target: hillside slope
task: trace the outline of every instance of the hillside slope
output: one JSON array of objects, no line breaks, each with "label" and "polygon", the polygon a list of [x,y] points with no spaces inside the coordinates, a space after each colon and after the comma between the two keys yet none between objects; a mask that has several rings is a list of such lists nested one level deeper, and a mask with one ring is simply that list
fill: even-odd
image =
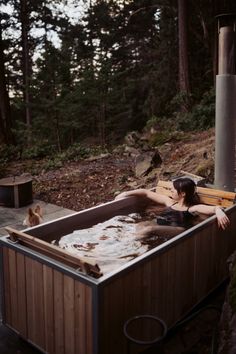
[{"label": "hillside slope", "polygon": [[[33,189],[35,198],[61,206],[78,211],[113,199],[115,195],[121,191],[141,187],[145,187],[149,188],[155,186],[158,179],[163,179],[167,180],[172,177],[181,175],[182,170],[208,178],[208,182],[212,182],[214,163],[214,130],[212,129],[207,131],[195,133],[189,133],[181,139],[172,139],[157,148],[162,160],[161,166],[155,169],[145,177],[136,177],[135,172],[136,155],[124,150],[120,153],[114,152],[109,154],[93,157],[75,162],[65,162],[61,168],[54,167],[49,170],[46,167],[45,161],[39,160],[29,160],[8,164],[5,170],[4,177],[11,176],[17,176],[24,173],[31,174],[33,178]],[[143,150],[138,150],[141,155]]]}]

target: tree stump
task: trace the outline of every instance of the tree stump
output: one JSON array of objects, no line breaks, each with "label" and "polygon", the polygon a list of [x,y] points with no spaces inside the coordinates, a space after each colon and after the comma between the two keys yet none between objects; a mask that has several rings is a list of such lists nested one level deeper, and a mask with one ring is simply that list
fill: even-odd
[{"label": "tree stump", "polygon": [[28,204],[32,203],[33,199],[32,194],[32,179],[28,177],[24,177],[21,176],[17,177],[11,177],[0,179],[0,206],[11,207],[17,208],[28,205]]}]

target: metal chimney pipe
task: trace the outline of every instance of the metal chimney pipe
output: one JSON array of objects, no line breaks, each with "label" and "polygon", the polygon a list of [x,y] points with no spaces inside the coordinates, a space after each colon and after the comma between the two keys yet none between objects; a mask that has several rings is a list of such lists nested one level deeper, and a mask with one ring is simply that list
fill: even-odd
[{"label": "metal chimney pipe", "polygon": [[235,14],[217,15],[218,23],[219,41],[218,74],[216,78],[216,105],[215,128],[215,176],[214,187],[220,189],[230,191],[234,191],[235,169],[235,148],[236,126],[236,82],[235,67],[236,63],[235,44],[235,24],[236,18]]}]

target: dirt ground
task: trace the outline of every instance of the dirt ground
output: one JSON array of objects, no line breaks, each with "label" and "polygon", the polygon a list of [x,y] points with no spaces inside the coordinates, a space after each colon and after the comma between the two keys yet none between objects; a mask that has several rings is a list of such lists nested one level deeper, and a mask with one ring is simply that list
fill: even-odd
[{"label": "dirt ground", "polygon": [[[78,162],[67,162],[60,168],[47,171],[43,169],[37,174],[33,175],[33,189],[34,199],[40,200],[77,211],[88,208],[113,199],[116,193],[128,187],[129,181],[135,180],[132,165],[132,160],[130,157],[114,156],[110,155],[107,157],[98,159],[93,161],[87,160],[82,160]],[[37,165],[44,162],[40,161],[30,161],[30,169],[28,161],[8,166],[7,175],[20,175],[30,173],[33,164]]]},{"label": "dirt ground", "polygon": [[213,130],[203,132],[188,134],[185,139],[168,141],[158,149],[162,160],[162,164],[158,169],[154,169],[146,178],[135,177],[135,166],[136,156],[129,152],[117,153],[113,153],[75,162],[68,162],[64,163],[63,167],[46,170],[40,166],[44,166],[44,161],[38,160],[30,160],[11,163],[6,168],[4,177],[13,176],[17,176],[28,173],[32,175],[33,179],[33,186],[34,198],[48,202],[77,211],[88,208],[111,200],[121,191],[142,187],[149,188],[155,186],[158,179],[163,179],[167,180],[174,176],[180,176],[183,170],[207,178],[208,182],[212,182],[213,172],[214,134]]}]

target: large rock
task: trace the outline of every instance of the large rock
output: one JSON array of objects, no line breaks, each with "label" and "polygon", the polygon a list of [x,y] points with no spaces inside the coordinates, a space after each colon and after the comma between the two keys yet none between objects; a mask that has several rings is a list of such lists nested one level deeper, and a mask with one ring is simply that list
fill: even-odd
[{"label": "large rock", "polygon": [[132,147],[139,150],[143,151],[147,151],[151,149],[151,147],[149,144],[147,139],[137,131],[132,131],[127,134],[124,139],[125,143],[128,147]]},{"label": "large rock", "polygon": [[129,132],[125,137],[124,140],[126,145],[134,147],[138,147],[140,146],[141,134],[136,131],[131,131],[133,132]]},{"label": "large rock", "polygon": [[135,165],[135,171],[136,177],[143,177],[148,175],[153,169],[161,166],[162,162],[162,160],[158,150],[151,150],[153,151],[148,151],[140,153],[136,158]]}]

